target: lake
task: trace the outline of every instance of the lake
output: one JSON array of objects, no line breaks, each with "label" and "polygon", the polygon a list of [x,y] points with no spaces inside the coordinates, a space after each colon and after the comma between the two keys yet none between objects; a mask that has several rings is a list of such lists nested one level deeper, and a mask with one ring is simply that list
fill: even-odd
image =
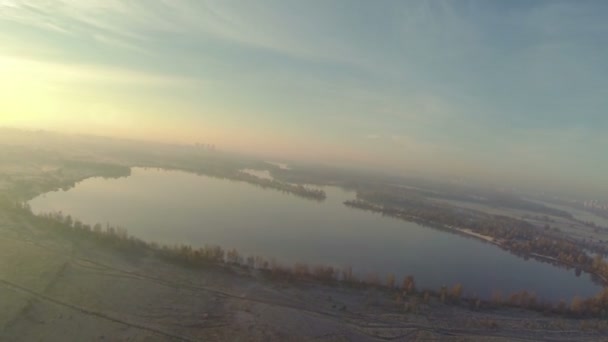
[{"label": "lake", "polygon": [[35,213],[61,211],[89,224],[106,223],[127,228],[130,234],[145,240],[168,244],[183,243],[194,246],[219,245],[227,249],[236,248],[243,255],[258,255],[287,264],[298,262],[332,265],[340,268],[350,265],[361,276],[375,271],[383,277],[390,272],[400,277],[413,274],[419,288],[439,289],[443,285],[463,284],[465,293],[488,297],[495,290],[500,290],[504,295],[522,290],[536,293],[541,298],[552,300],[564,299],[568,301],[576,294],[585,297],[594,295],[602,289],[594,283],[586,273],[577,278],[573,270],[567,270],[533,260],[526,261],[490,244],[377,214],[346,207],[342,202],[354,198],[355,194],[335,187],[323,187],[328,196],[324,202],[311,201],[270,189],[266,190],[254,185],[176,171],[138,168],[133,168],[131,177],[116,179],[92,178],[80,182],[72,189],[44,194],[30,201],[30,205]]}]

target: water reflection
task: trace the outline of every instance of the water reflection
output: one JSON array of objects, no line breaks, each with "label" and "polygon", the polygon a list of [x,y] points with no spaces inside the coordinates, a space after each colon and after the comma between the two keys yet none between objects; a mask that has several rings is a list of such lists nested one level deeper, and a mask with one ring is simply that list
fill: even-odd
[{"label": "water reflection", "polygon": [[264,190],[246,183],[222,180],[175,171],[134,168],[130,177],[119,179],[107,179],[95,178],[84,181],[71,190],[49,193],[32,200],[30,204],[35,212],[62,211],[91,224],[108,222],[128,228],[130,233],[146,240],[172,244],[185,243],[197,246],[217,244],[227,248],[235,248],[245,255],[258,255],[275,258],[287,264],[298,262],[330,264],[340,268],[351,265],[354,271],[363,275],[371,273],[404,275],[413,274],[419,286],[437,289],[443,285],[464,284],[465,293],[489,297],[494,290],[509,293],[526,289],[548,300],[569,299],[576,295],[586,297],[597,293],[601,288],[592,283],[586,273],[577,278],[574,271],[568,271],[532,260],[526,261],[490,245],[475,240],[344,206],[343,201],[354,198],[354,193],[333,187],[324,187],[328,199],[323,202],[308,201],[273,190]]}]

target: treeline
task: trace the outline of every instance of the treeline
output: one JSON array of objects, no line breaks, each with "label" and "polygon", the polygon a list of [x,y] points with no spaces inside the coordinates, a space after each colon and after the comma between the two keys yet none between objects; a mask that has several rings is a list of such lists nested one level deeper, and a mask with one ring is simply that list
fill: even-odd
[{"label": "treeline", "polygon": [[318,201],[322,201],[326,199],[326,195],[325,190],[310,188],[300,184],[287,183],[273,179],[263,179],[230,167],[218,166],[187,166],[180,164],[168,164],[157,167],[178,170],[211,177],[228,180],[245,182],[266,189],[272,189],[291,194],[303,198]]},{"label": "treeline", "polygon": [[409,201],[415,199],[428,202],[428,199],[439,199],[481,204],[496,207],[500,207],[533,212],[569,219],[573,219],[573,215],[567,211],[551,207],[544,204],[524,199],[514,195],[492,191],[483,191],[475,190],[475,194],[468,189],[458,187],[454,188],[448,184],[443,184],[439,187],[436,187],[440,184],[427,184],[420,187],[406,187],[384,184],[370,184],[366,185],[359,185],[356,190],[361,196],[360,198],[384,203]]},{"label": "treeline", "polygon": [[24,176],[19,174],[9,175],[0,175],[0,179],[3,178],[7,186],[4,192],[14,198],[25,199],[30,199],[42,193],[60,190],[67,190],[75,186],[77,182],[90,177],[94,177],[98,176],[108,178],[116,178],[129,176],[131,172],[130,167],[106,163],[82,161],[52,161],[50,165],[55,166],[56,170],[46,172],[43,176],[39,175],[35,176]]},{"label": "treeline", "polygon": [[322,201],[326,199],[326,194],[323,190],[306,187],[300,184],[287,183],[271,179],[260,178],[244,172],[237,172],[230,177],[232,179],[238,180],[257,185],[263,188],[270,188],[293,194],[300,197]]},{"label": "treeline", "polygon": [[[124,253],[156,256],[168,262],[182,266],[197,268],[211,265],[235,267],[256,271],[272,279],[287,281],[314,281],[332,285],[340,285],[358,288],[374,288],[392,293],[395,297],[395,302],[406,311],[417,311],[420,304],[427,304],[432,300],[451,305],[464,305],[476,310],[509,307],[521,308],[551,314],[565,315],[573,317],[608,317],[608,287],[596,296],[584,299],[576,296],[570,303],[563,302],[555,303],[539,300],[535,294],[523,291],[503,297],[500,292],[495,292],[490,299],[464,296],[464,288],[460,283],[450,287],[444,286],[437,290],[425,289],[418,289],[414,276],[410,275],[404,277],[401,281],[392,273],[383,278],[375,272],[362,276],[354,273],[351,267],[337,268],[332,266],[320,265],[311,266],[304,263],[297,263],[290,266],[282,265],[274,259],[268,259],[258,256],[244,256],[235,249],[226,250],[219,246],[208,245],[198,248],[187,245],[164,245],[153,242],[146,242],[129,235],[126,229],[109,225],[103,226],[99,224],[91,226],[60,212],[34,215],[26,204],[19,204],[15,207],[28,215],[40,226],[51,227],[60,231],[99,242]],[[607,267],[605,263],[600,263],[598,259],[594,259],[597,267]],[[406,304],[405,298],[409,299]]]}]

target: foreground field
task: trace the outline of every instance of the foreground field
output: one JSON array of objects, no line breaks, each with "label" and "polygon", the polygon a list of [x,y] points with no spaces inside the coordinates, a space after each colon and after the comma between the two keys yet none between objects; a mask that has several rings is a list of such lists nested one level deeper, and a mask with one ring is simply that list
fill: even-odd
[{"label": "foreground field", "polygon": [[325,285],[313,282],[296,284],[267,279],[262,276],[223,267],[185,268],[169,264],[154,257],[135,257],[118,253],[89,240],[78,239],[36,226],[26,218],[0,211],[0,300],[3,309],[0,313],[0,340],[13,341],[121,340],[126,341],[190,341],[213,340],[281,341],[320,340],[334,341],[369,340],[496,340],[551,340],[555,341],[582,340],[596,341],[606,337],[603,323],[592,320],[570,320],[548,317],[520,310],[477,311],[462,307],[445,305],[432,300],[429,304],[418,303],[415,310],[403,310],[416,298],[405,298],[401,304],[385,291],[353,289]]}]

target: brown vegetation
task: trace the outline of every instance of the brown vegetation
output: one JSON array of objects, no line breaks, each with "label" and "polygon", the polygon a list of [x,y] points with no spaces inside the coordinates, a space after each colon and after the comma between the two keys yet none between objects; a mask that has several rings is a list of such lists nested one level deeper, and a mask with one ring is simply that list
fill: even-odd
[{"label": "brown vegetation", "polygon": [[450,295],[451,299],[457,302],[459,301],[462,295],[463,291],[463,287],[462,285],[458,283],[459,284],[455,284],[450,291]]},{"label": "brown vegetation", "polygon": [[409,275],[404,278],[402,287],[403,291],[407,294],[411,294],[415,292],[416,288],[415,287],[415,280],[413,276],[411,275]]}]

